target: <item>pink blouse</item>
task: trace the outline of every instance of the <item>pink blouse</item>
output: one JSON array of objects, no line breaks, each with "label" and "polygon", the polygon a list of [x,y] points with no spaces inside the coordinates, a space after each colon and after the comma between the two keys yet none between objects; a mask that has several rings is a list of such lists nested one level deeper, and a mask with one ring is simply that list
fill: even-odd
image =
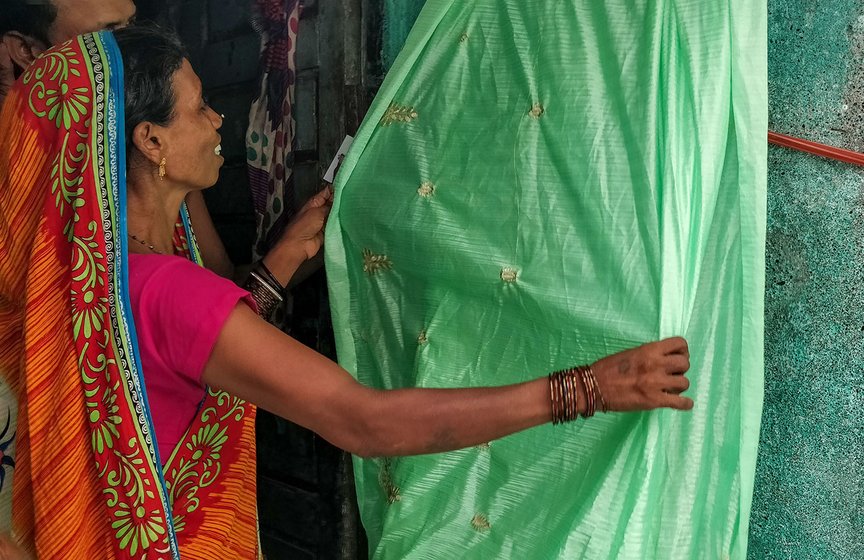
[{"label": "pink blouse", "polygon": [[255,308],[255,304],[250,295],[230,281],[180,256],[129,254],[131,306],[138,338],[142,370],[161,459],[166,462],[193,420],[206,392],[201,376],[222,328],[232,310],[242,301]]}]

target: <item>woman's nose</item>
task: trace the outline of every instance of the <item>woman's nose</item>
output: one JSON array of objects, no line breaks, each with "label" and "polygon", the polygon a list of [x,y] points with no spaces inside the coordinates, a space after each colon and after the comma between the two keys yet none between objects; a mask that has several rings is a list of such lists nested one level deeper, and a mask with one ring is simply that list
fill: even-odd
[{"label": "woman's nose", "polygon": [[211,121],[216,129],[220,129],[223,123],[224,115],[216,112],[211,108],[209,108]]}]

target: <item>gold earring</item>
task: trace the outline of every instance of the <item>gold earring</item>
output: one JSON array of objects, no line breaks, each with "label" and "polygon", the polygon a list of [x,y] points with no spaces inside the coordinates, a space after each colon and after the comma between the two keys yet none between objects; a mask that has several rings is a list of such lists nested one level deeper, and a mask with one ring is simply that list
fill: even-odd
[{"label": "gold earring", "polygon": [[166,166],[167,162],[166,158],[163,157],[159,165],[159,176],[160,180],[164,180],[164,178],[166,175]]}]

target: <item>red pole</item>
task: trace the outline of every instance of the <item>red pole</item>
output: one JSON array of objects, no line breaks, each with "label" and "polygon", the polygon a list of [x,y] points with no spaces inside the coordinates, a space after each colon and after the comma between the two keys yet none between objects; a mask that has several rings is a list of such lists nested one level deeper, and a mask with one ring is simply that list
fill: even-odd
[{"label": "red pole", "polygon": [[864,165],[864,154],[794,137],[769,131],[768,136],[769,143],[836,160],[851,164]]}]

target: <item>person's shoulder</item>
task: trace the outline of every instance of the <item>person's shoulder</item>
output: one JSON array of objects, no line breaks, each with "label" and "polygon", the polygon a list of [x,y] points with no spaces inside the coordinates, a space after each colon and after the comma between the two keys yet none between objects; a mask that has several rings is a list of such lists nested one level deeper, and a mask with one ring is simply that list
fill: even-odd
[{"label": "person's shoulder", "polygon": [[168,284],[177,288],[187,285],[212,285],[217,286],[227,284],[234,285],[228,280],[220,277],[211,271],[185,258],[173,255],[149,254],[129,254],[129,266],[130,282],[132,286],[145,284],[151,287],[156,284]]},{"label": "person's shoulder", "polygon": [[205,269],[195,263],[185,258],[173,255],[153,254],[141,254],[131,253],[129,256],[129,265],[130,273],[137,275],[150,276],[157,274],[195,274]]},{"label": "person's shoulder", "polygon": [[195,302],[202,305],[208,306],[222,300],[239,299],[247,293],[232,282],[201,266],[182,257],[166,255],[130,255],[129,268],[129,286],[133,299],[142,302],[154,301],[171,302]]}]

